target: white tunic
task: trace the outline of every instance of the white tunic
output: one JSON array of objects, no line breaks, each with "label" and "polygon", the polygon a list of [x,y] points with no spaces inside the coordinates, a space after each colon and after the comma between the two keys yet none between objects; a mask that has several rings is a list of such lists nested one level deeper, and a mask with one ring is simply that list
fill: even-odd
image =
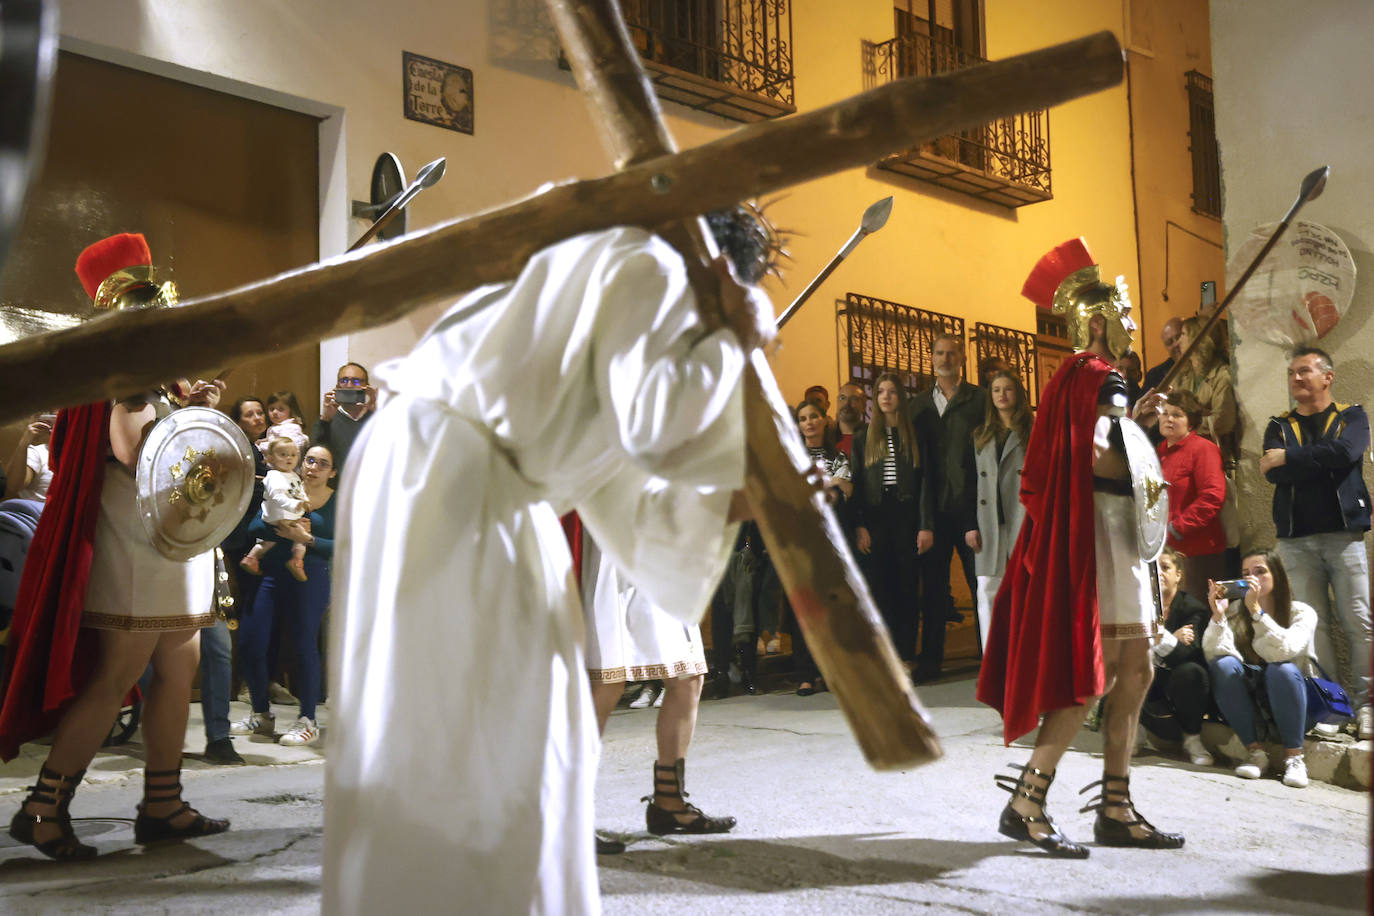
[{"label": "white tunic", "polygon": [[390,396],[352,449],[340,491],[330,742],[327,776],[324,913],[590,913],[600,909],[593,850],[592,792],[599,746],[582,653],[582,620],[558,513],[575,507],[600,547],[655,603],[686,622],[700,618],[724,566],[737,527],[725,522],[732,491],[743,484],[742,353],[730,331],[702,332],[679,255],[643,230],[624,228],[569,239],[534,256],[514,283],[482,287],[452,307],[408,356],[375,371]]},{"label": "white tunic", "polygon": [[590,537],[584,537],[582,571],[583,604],[587,626],[586,664],[592,681],[602,683],[671,679],[706,674],[708,670],[699,625],[685,623],[660,609],[606,560]]}]

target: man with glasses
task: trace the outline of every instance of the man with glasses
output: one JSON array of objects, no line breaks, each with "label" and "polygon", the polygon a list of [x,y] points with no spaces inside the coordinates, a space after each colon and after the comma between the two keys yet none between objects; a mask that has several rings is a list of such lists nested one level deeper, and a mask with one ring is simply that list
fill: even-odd
[{"label": "man with glasses", "polygon": [[320,417],[312,429],[312,441],[328,446],[340,469],[345,465],[348,452],[364,426],[371,418],[376,405],[376,389],[369,385],[368,369],[357,363],[349,362],[340,367],[336,379],[336,388],[325,391]]},{"label": "man with glasses", "polygon": [[1370,497],[1363,477],[1364,455],[1370,446],[1369,419],[1361,405],[1333,401],[1334,364],[1329,353],[1316,347],[1302,347],[1293,352],[1288,371],[1289,392],[1295,408],[1268,421],[1259,468],[1274,488],[1273,517],[1277,532],[1277,550],[1286,566],[1294,598],[1315,607],[1319,618],[1314,644],[1318,658],[1336,672],[1332,629],[1340,630],[1349,652],[1350,672],[1346,682],[1356,714],[1357,739],[1374,738],[1374,710],[1370,704],[1370,582],[1365,537],[1371,526]]}]

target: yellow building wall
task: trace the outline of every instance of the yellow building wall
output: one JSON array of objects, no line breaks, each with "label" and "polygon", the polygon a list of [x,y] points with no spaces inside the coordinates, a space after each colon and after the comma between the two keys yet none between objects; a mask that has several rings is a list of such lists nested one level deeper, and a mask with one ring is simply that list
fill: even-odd
[{"label": "yellow building wall", "polygon": [[[348,201],[365,198],[373,161],[384,149],[398,153],[410,173],[439,155],[448,157],[448,175],[411,205],[412,229],[499,205],[553,180],[602,175],[610,169],[570,75],[553,64],[558,45],[540,3],[533,0],[495,4],[480,0],[400,0],[386,5],[360,0],[240,0],[232,5],[213,0],[66,0],[62,12],[63,43],[68,49],[317,114],[321,119],[321,255],[339,253],[366,225],[348,216]],[[789,401],[815,382],[834,389],[847,373],[838,351],[835,300],[853,291],[964,317],[969,331],[977,320],[1034,331],[1034,307],[1018,294],[1025,275],[1042,252],[1071,237],[1085,235],[1108,275],[1124,274],[1133,291],[1140,292],[1131,178],[1131,121],[1125,85],[1059,106],[1049,113],[1054,200],[1011,210],[867,167],[793,187],[769,212],[777,224],[794,232],[793,259],[783,282],[769,282],[777,307],[783,308],[853,232],[866,205],[891,193],[896,205],[886,229],[864,242],[789,326],[775,368]],[[892,0],[799,0],[791,5],[797,106],[808,111],[862,90],[861,43],[893,37]],[[1102,0],[985,0],[987,56],[996,59],[1106,29],[1124,37],[1126,6]],[[403,49],[473,69],[476,134],[468,136],[403,119],[399,61]],[[406,351],[435,315],[434,310],[322,347],[322,375],[347,358],[370,364]],[[698,144],[737,128],[736,124],[666,103],[669,127],[681,146]]]},{"label": "yellow building wall", "polygon": [[[978,320],[1034,332],[1034,306],[1019,295],[1021,284],[1039,256],[1058,243],[1082,234],[1109,275],[1124,274],[1133,291],[1137,288],[1136,245],[1130,177],[1131,150],[1125,85],[1053,108],[1049,116],[1054,199],[1012,210],[876,169],[857,169],[797,186],[769,212],[778,224],[801,232],[791,246],[795,261],[775,295],[780,308],[805,286],[853,232],[866,205],[887,195],[896,197],[888,226],[863,242],[788,325],[774,367],[785,395],[796,402],[809,384],[825,384],[832,392],[848,373],[837,340],[836,302],[851,291],[963,317],[969,334]],[[862,90],[860,43],[893,38],[892,0],[849,0],[845,4],[804,0],[793,6],[798,107],[816,108]],[[1122,7],[1097,0],[1048,0],[1034,4],[986,0],[986,53],[993,60],[1107,29],[1122,37]]]},{"label": "yellow building wall", "polygon": [[1226,294],[1221,220],[1195,212],[1192,200],[1193,181],[1189,131],[1189,102],[1185,74],[1193,69],[1211,78],[1212,74],[1208,4],[1189,0],[1131,0],[1128,9],[1128,60],[1135,157],[1137,223],[1140,240],[1140,284],[1135,301],[1142,314],[1140,339],[1147,368],[1168,358],[1159,337],[1163,324],[1171,317],[1189,317],[1196,313],[1202,281],[1216,281],[1218,302]]}]

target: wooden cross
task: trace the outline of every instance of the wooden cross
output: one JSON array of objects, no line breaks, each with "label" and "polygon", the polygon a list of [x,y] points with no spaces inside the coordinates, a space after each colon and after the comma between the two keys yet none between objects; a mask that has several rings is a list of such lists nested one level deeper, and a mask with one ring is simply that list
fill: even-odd
[{"label": "wooden cross", "polygon": [[[42,407],[116,397],[269,350],[290,348],[389,322],[486,282],[510,279],[533,253],[561,239],[586,231],[624,224],[647,226],[663,235],[683,253],[706,321],[719,322],[716,281],[706,265],[708,247],[698,224],[681,220],[842,169],[861,166],[931,139],[1025,110],[1042,108],[1116,84],[1122,77],[1121,48],[1109,32],[1011,59],[932,78],[900,80],[808,114],[752,125],[711,143],[675,155],[615,0],[548,0],[565,48],[619,170],[607,178],[574,183],[478,216],[455,220],[391,243],[169,309],[119,313],[0,347],[0,423],[19,419]],[[900,768],[936,758],[940,745],[904,673],[833,515],[802,479],[807,460],[797,443],[794,425],[761,351],[752,353],[746,385],[749,462],[746,489],[801,627],[869,762],[877,768]]]}]

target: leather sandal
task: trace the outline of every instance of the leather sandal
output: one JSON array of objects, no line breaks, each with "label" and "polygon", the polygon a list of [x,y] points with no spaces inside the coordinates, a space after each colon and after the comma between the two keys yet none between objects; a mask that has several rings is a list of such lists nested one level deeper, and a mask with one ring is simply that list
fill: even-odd
[{"label": "leather sandal", "polygon": [[[1022,773],[1018,779],[1004,773],[994,776],[994,782],[1000,788],[1012,794],[1013,798],[1020,797],[1040,807],[1040,816],[1025,815],[1016,810],[1010,801],[1002,812],[999,821],[999,832],[1012,839],[1030,842],[1055,857],[1083,859],[1088,857],[1090,851],[1087,847],[1072,841],[1060,833],[1045,807],[1046,795],[1055,775],[1022,765],[1010,764]],[[1034,824],[1044,824],[1048,832],[1037,835],[1031,830]],[[1044,786],[1034,785],[1028,781],[1029,776],[1044,780]]]},{"label": "leather sandal", "polygon": [[[184,801],[170,814],[158,818],[144,813],[144,806],[147,802],[172,801],[181,799],[180,769],[165,771],[145,771],[145,784],[144,801],[139,804],[134,826],[134,838],[136,843],[142,845],[167,841],[181,840],[221,833],[229,828],[229,820],[207,818]],[[188,812],[195,816],[181,826],[176,826],[172,822]]]},{"label": "leather sandal", "polygon": [[[684,790],[685,759],[679,757],[672,766],[654,765],[654,794],[640,799],[649,802],[646,812],[646,825],[650,833],[660,836],[671,834],[711,834],[728,832],[737,824],[736,819],[730,816],[712,817],[707,815],[694,805],[684,802],[688,795]],[[684,807],[680,809],[669,809],[658,806],[653,799],[657,797],[674,797],[683,801]]]},{"label": "leather sandal", "polygon": [[[1097,843],[1104,846],[1155,849],[1176,849],[1184,846],[1184,835],[1160,831],[1138,813],[1129,795],[1129,776],[1113,776],[1104,774],[1103,779],[1091,783],[1080,791],[1080,795],[1100,786],[1102,791],[1079,811],[1082,812],[1097,811],[1097,816],[1094,823],[1094,836]],[[1130,819],[1119,819],[1108,816],[1105,811],[1111,807],[1125,810]]]},{"label": "leather sandal", "polygon": [[[14,816],[9,827],[9,833],[15,840],[32,846],[45,855],[58,861],[87,861],[97,855],[97,849],[79,842],[72,827],[68,809],[75,790],[83,778],[85,769],[68,777],[42,766],[36,782],[21,808]],[[41,842],[35,841],[35,828],[41,823],[54,822],[62,832],[57,837]],[[26,810],[30,802],[45,805],[55,805],[57,810],[55,815],[30,814]]]}]

